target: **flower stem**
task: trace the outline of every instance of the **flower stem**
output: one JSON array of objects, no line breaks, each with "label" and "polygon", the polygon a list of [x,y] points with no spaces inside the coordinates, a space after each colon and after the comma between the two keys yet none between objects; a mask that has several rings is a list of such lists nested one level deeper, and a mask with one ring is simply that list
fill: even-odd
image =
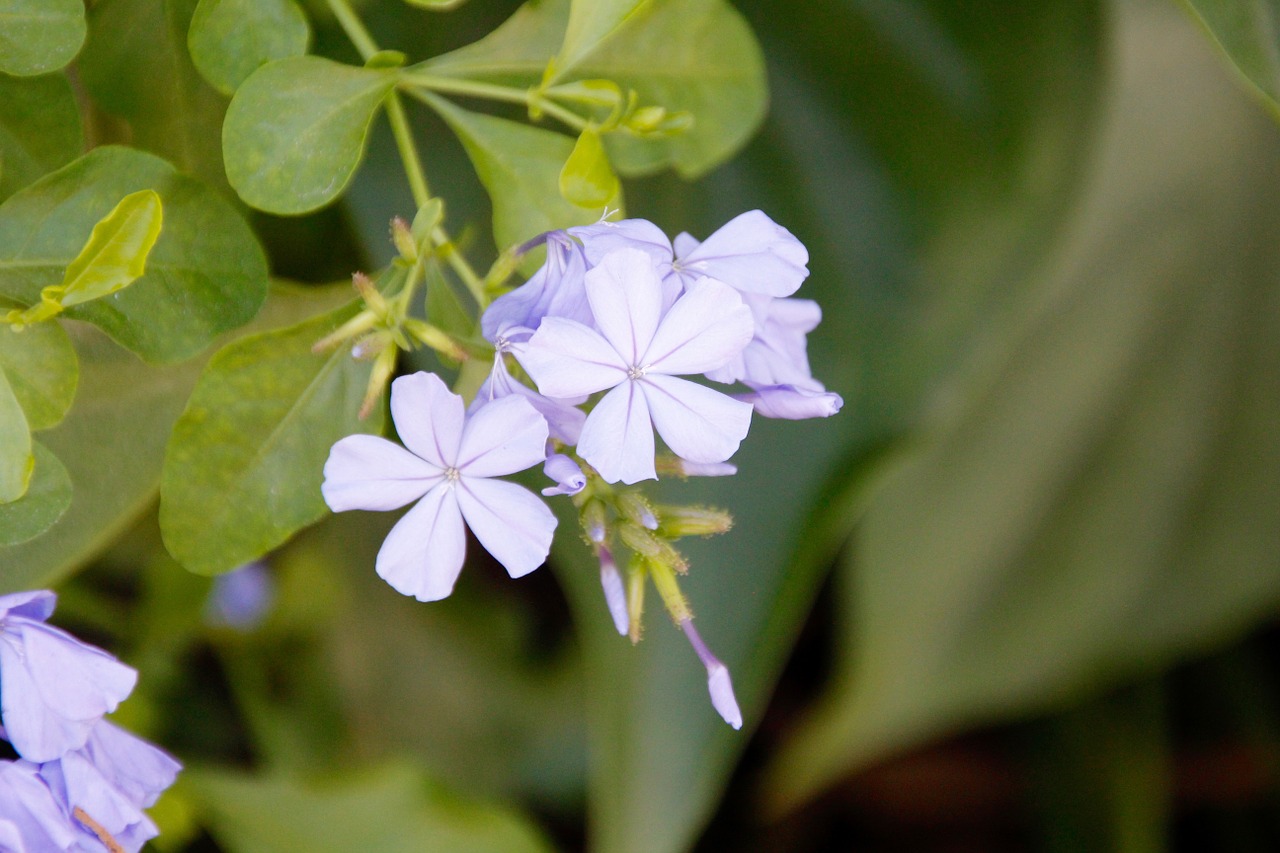
[{"label": "flower stem", "polygon": [[344,31],[362,57],[366,61],[379,50],[374,40],[347,0],[328,0],[328,5]]},{"label": "flower stem", "polygon": [[387,115],[404,167],[416,205],[420,208],[430,199],[429,189],[403,105],[397,92],[392,91],[388,97],[386,104]]},{"label": "flower stem", "polygon": [[542,111],[577,131],[583,130],[589,122],[574,112],[544,97],[536,89],[525,89],[464,79],[409,72],[403,75],[404,82],[435,92],[468,96],[511,103],[523,104],[532,109]]}]

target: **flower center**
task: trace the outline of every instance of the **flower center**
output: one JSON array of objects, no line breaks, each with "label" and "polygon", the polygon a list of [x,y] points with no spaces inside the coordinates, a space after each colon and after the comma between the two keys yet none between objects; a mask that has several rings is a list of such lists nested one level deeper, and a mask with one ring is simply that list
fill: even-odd
[{"label": "flower center", "polygon": [[637,380],[646,376],[647,366],[632,365],[627,370],[627,377],[631,380]]},{"label": "flower center", "polygon": [[460,471],[454,467],[445,468],[444,474],[446,481],[450,484],[456,483],[460,478]]}]

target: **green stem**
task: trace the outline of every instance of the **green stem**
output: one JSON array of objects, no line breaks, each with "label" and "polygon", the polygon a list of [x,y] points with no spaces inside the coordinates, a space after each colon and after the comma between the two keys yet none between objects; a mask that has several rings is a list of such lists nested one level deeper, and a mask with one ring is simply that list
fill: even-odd
[{"label": "green stem", "polygon": [[489,306],[490,298],[483,281],[458,250],[442,227],[438,226],[432,232],[431,237],[437,248],[437,252],[450,267],[463,283],[476,302],[481,313]]},{"label": "green stem", "polygon": [[397,92],[391,91],[386,103],[386,109],[392,130],[404,167],[416,205],[420,208],[427,203],[430,197],[428,186],[411,130],[401,101]]},{"label": "green stem", "polygon": [[461,95],[524,105],[532,109],[539,110],[558,120],[567,126],[579,131],[583,130],[589,122],[577,114],[542,96],[535,89],[524,89],[463,79],[436,76],[410,72],[401,77],[404,82],[434,92]]},{"label": "green stem", "polygon": [[379,51],[376,43],[347,0],[328,0],[328,5],[346,34],[362,57],[366,61]]}]

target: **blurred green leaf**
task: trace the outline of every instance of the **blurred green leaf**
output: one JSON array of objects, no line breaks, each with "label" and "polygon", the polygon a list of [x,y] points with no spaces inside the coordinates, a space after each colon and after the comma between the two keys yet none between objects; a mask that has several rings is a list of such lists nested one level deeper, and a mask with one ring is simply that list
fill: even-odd
[{"label": "blurred green leaf", "polygon": [[556,58],[553,79],[559,79],[572,71],[583,58],[589,55],[634,15],[639,13],[651,0],[572,0],[562,44]]},{"label": "blurred green leaf", "polygon": [[189,570],[202,574],[222,574],[264,554],[303,527],[323,517],[328,511],[320,492],[324,464],[333,442],[357,431],[376,434],[382,431],[382,407],[362,423],[357,417],[369,378],[369,363],[355,360],[346,345],[326,354],[313,353],[312,346],[356,314],[362,303],[356,303],[285,329],[246,337],[227,346],[212,357],[174,430],[166,457],[161,486],[161,524],[167,549]]},{"label": "blurred green leaf", "polygon": [[[623,175],[645,174],[672,166],[684,177],[698,177],[732,156],[758,128],[768,99],[763,60],[753,33],[736,11],[722,0],[653,0],[608,30],[606,17],[599,18],[601,40],[591,45],[589,37],[579,47],[586,52],[574,64],[574,77],[610,79],[638,93],[641,104],[665,107],[669,112],[685,111],[693,116],[693,127],[679,134],[639,139],[613,133],[605,137],[616,167]],[[552,0],[524,6],[495,32],[473,44],[431,60],[420,66],[432,72],[523,86],[538,85],[549,57],[557,52],[570,17],[569,0]],[[593,14],[583,9],[583,36],[595,29]]]},{"label": "blurred green leaf", "polygon": [[8,324],[0,324],[0,369],[5,372],[12,390],[23,409],[30,429],[37,431],[52,427],[60,422],[72,404],[78,381],[79,367],[74,348],[62,327],[57,322],[43,322],[15,331]]},{"label": "blurred green leaf", "polygon": [[148,259],[146,275],[112,297],[69,308],[65,316],[94,323],[146,359],[156,361],[183,359],[203,349],[219,333],[249,321],[261,305],[266,293],[266,264],[261,250],[241,215],[215,192],[153,156],[128,148],[103,146],[9,198],[0,208],[0,294],[27,305],[36,303],[42,288],[62,280],[65,270],[76,257],[94,226],[127,194],[148,188],[158,193],[165,209],[165,228]]},{"label": "blurred green leaf", "polygon": [[31,433],[22,407],[4,371],[0,369],[0,505],[17,500],[27,492],[34,463]]},{"label": "blurred green leaf", "polygon": [[0,73],[0,103],[5,104],[0,116],[0,201],[47,173],[64,165],[79,156],[84,145],[79,111],[70,86],[65,75],[52,75],[30,78],[15,78]]},{"label": "blurred green leaf", "polygon": [[251,73],[267,62],[305,54],[310,37],[310,28],[306,16],[293,0],[200,0],[190,21],[187,41],[193,65],[214,88],[231,96]]},{"label": "blurred green leaf", "polygon": [[462,801],[428,780],[419,770],[407,764],[400,763],[343,773],[342,778],[309,781],[282,776],[258,777],[190,768],[183,776],[183,786],[205,814],[212,833],[234,853],[275,853],[286,850],[304,850],[314,853],[408,853],[434,849],[454,853],[542,853],[551,849],[534,828],[516,813],[493,806]]},{"label": "blurred green leaf", "polygon": [[599,134],[593,127],[587,127],[579,136],[559,175],[559,190],[563,198],[580,207],[600,210],[620,192],[619,183],[611,168]]},{"label": "blurred green leaf", "polygon": [[[41,434],[41,441],[65,464],[72,481],[75,498],[69,510],[47,532],[25,543],[0,549],[0,593],[53,585],[126,529],[157,495],[166,443],[203,366],[203,358],[171,366],[156,366],[143,363],[89,326],[69,326],[81,366],[81,382],[74,407],[57,427]],[[249,331],[284,326],[333,307],[332,294],[301,289],[277,287]]]},{"label": "blurred green leaf", "polygon": [[[441,116],[462,142],[481,181],[493,201],[495,241],[500,248],[516,245],[546,231],[596,221],[604,210],[588,211],[565,200],[559,193],[559,175],[575,144],[568,136],[508,120],[464,110],[441,98],[428,94],[425,99]],[[622,207],[620,193],[607,202],[611,208]]]},{"label": "blurred green leaf", "polygon": [[921,451],[876,495],[846,561],[845,634],[831,694],[772,770],[772,803],[792,807],[853,767],[963,726],[1042,709],[1223,642],[1273,613],[1280,596],[1280,432],[1280,247],[1276,243],[1280,131],[1234,88],[1186,21],[1157,5],[1122,6],[1112,103],[1088,186],[1068,238],[1009,310],[993,317],[962,374],[938,389]]},{"label": "blurred green leaf", "polygon": [[1239,73],[1264,99],[1273,112],[1280,117],[1280,3],[1275,0],[1181,0],[1207,31],[1216,45]]},{"label": "blurred green leaf", "polygon": [[340,195],[359,166],[374,116],[397,80],[396,72],[389,69],[376,70],[344,65],[320,57],[302,56],[272,62],[255,71],[240,87],[228,111],[222,134],[228,179],[247,204],[275,214],[301,214],[323,206]]},{"label": "blurred green leaf", "polygon": [[22,76],[38,75],[58,70],[68,64],[76,55],[85,39],[86,26],[83,0],[0,0],[0,72]]},{"label": "blurred green leaf", "polygon": [[34,467],[28,490],[19,500],[0,504],[0,547],[6,547],[27,541],[41,534],[55,523],[70,505],[72,498],[72,486],[67,470],[58,459],[38,442],[33,442]]},{"label": "blurred green leaf", "polygon": [[193,65],[187,47],[188,31],[197,0],[101,0],[92,4],[88,39],[77,65],[80,78],[92,98],[108,112],[127,120],[131,131],[128,142],[162,157],[184,171],[226,191],[219,136],[227,100],[204,81]]},{"label": "blurred green leaf", "polygon": [[68,266],[60,290],[60,303],[68,307],[108,296],[126,287],[144,274],[147,258],[160,234],[163,220],[162,202],[154,190],[140,190],[126,196],[104,217],[95,224],[86,244]]}]

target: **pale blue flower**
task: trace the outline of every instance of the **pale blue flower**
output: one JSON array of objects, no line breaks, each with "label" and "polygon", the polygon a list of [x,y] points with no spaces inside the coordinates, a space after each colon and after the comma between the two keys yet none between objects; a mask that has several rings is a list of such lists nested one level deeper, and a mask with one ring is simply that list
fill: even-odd
[{"label": "pale blue flower", "polygon": [[[28,761],[0,761],[0,820],[8,824],[15,831],[24,846],[16,846],[15,850],[27,853],[63,853],[75,849],[78,842],[79,832],[38,772],[38,766]],[[9,847],[0,847],[8,853]]]},{"label": "pale blue flower", "polygon": [[504,351],[516,353],[523,348],[521,344],[506,342],[495,354],[494,364],[489,377],[479,390],[469,409],[469,413],[473,413],[483,405],[511,395],[517,395],[527,400],[547,421],[550,437],[569,445],[577,444],[586,415],[577,405],[585,401],[585,397],[564,400],[552,399],[541,394],[511,376],[504,359]]},{"label": "pale blue flower", "polygon": [[486,339],[495,342],[504,329],[510,327],[536,328],[545,316],[560,316],[590,324],[592,319],[583,288],[586,261],[582,246],[564,231],[552,231],[544,235],[547,255],[544,264],[525,284],[495,300],[482,315],[481,328]]},{"label": "pale blue flower", "polygon": [[810,300],[789,298],[747,297],[748,305],[753,308],[755,327],[753,339],[736,358],[718,370],[708,372],[707,377],[715,381],[728,383],[740,381],[753,386],[787,385],[821,391],[823,386],[812,377],[807,355],[806,335],[818,325],[822,315],[818,304]]},{"label": "pale blue flower", "polygon": [[610,550],[603,545],[596,548],[600,564],[600,579],[607,607],[615,628],[620,635],[627,636],[629,629],[628,601],[622,578]]},{"label": "pale blue flower", "polygon": [[20,756],[34,762],[50,761],[84,745],[93,727],[130,694],[136,682],[136,672],[104,651],[84,643],[45,622],[54,609],[56,597],[48,590],[0,596],[0,716],[9,739]]},{"label": "pale blue flower", "polygon": [[739,399],[752,405],[757,413],[765,417],[794,420],[831,416],[839,412],[843,404],[841,396],[836,393],[797,387],[790,385],[777,385],[757,388],[750,393],[734,395]]},{"label": "pale blue flower", "polygon": [[555,486],[544,488],[541,492],[544,496],[573,495],[582,491],[587,483],[587,479],[580,467],[574,460],[563,454],[551,454],[547,458],[543,468],[544,474],[556,482]]},{"label": "pale blue flower", "polygon": [[205,621],[209,624],[220,627],[228,627],[238,631],[247,632],[254,630],[264,621],[274,601],[275,585],[270,571],[265,564],[255,561],[215,578],[204,610]]},{"label": "pale blue flower", "polygon": [[663,314],[661,284],[650,257],[639,249],[624,248],[607,255],[586,275],[585,286],[598,331],[571,320],[547,316],[518,357],[543,394],[554,397],[570,397],[610,389],[588,416],[577,447],[578,452],[606,481],[631,483],[655,478],[654,428],[676,455],[694,462],[723,462],[735,452],[749,429],[751,406],[676,376],[714,371],[738,354],[753,336],[751,313],[733,288],[712,279],[700,279]]},{"label": "pale blue flower", "polygon": [[708,649],[690,619],[685,619],[679,624],[708,673],[708,688],[713,707],[726,722],[736,730],[741,728],[743,720],[734,692],[728,668]]},{"label": "pale blue flower", "polygon": [[492,401],[466,416],[462,397],[451,393],[438,376],[422,372],[394,380],[391,395],[391,412],[404,447],[376,436],[352,435],[334,444],[324,470],[323,497],[334,512],[356,509],[389,510],[417,502],[392,529],[379,552],[375,570],[397,590],[426,602],[450,595],[465,558],[465,527],[469,527],[483,546],[516,578],[541,566],[548,554],[557,520],[542,501],[522,486],[490,478],[521,471],[545,460],[548,424],[529,402],[516,394]]},{"label": "pale blue flower", "polygon": [[680,278],[686,289],[703,275],[722,281],[741,292],[776,297],[788,296],[796,291],[807,276],[808,250],[789,231],[776,223],[760,210],[754,210],[738,215],[700,243],[689,235],[683,233],[676,238],[672,273]]}]

